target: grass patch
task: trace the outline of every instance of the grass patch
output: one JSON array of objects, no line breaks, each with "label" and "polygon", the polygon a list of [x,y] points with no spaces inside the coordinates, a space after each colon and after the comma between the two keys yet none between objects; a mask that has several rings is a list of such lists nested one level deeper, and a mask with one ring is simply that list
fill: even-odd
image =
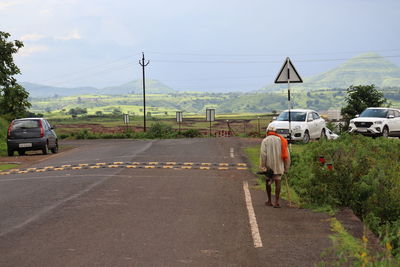
[{"label": "grass patch", "polygon": [[14,168],[18,166],[18,164],[0,164],[0,171],[2,171]]},{"label": "grass patch", "polygon": [[322,256],[336,255],[335,259],[324,262],[320,262],[319,266],[352,266],[375,267],[392,267],[399,266],[399,259],[391,255],[392,248],[389,243],[387,243],[383,252],[381,253],[374,253],[368,250],[368,243],[369,241],[365,234],[363,236],[361,240],[354,237],[346,231],[342,224],[335,218],[330,218],[330,224],[333,234],[329,236],[333,243],[333,247],[324,252]]}]

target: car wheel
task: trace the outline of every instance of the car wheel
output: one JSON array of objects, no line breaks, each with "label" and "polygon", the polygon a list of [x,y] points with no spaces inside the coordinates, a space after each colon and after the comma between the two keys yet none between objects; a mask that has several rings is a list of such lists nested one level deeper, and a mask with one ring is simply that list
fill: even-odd
[{"label": "car wheel", "polygon": [[310,141],[310,136],[308,131],[305,131],[303,138],[303,143],[306,144]]},{"label": "car wheel", "polygon": [[49,153],[48,144],[46,143],[42,150],[42,152],[45,156],[46,155]]},{"label": "car wheel", "polygon": [[51,149],[51,152],[55,154],[56,153],[58,152],[58,142],[56,141],[55,147]]},{"label": "car wheel", "polygon": [[385,126],[382,131],[382,135],[384,138],[388,138],[389,134],[389,131],[387,126]]},{"label": "car wheel", "polygon": [[8,156],[13,156],[14,155],[14,151],[9,149],[8,150]]},{"label": "car wheel", "polygon": [[23,150],[18,150],[18,154],[21,156],[25,155],[25,151]]}]

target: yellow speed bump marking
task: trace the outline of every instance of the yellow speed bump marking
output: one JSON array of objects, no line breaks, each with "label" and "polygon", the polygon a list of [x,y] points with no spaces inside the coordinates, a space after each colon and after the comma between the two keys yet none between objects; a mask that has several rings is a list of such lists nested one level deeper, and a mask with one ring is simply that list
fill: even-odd
[{"label": "yellow speed bump marking", "polygon": [[60,171],[66,169],[64,168],[60,167],[58,168],[54,168],[55,171]]},{"label": "yellow speed bump marking", "polygon": [[162,167],[165,169],[172,169],[175,167],[171,165],[166,165]]},{"label": "yellow speed bump marking", "polygon": [[248,166],[247,165],[246,163],[237,163],[237,166],[244,167]]},{"label": "yellow speed bump marking", "polygon": [[174,162],[167,162],[164,164],[169,165],[175,165],[178,163]]},{"label": "yellow speed bump marking", "polygon": [[182,166],[181,169],[192,169],[192,166]]},{"label": "yellow speed bump marking", "polygon": [[28,173],[28,171],[20,171],[17,173],[22,174]]},{"label": "yellow speed bump marking", "polygon": [[240,170],[248,170],[248,168],[244,167],[238,167],[235,169]]},{"label": "yellow speed bump marking", "polygon": [[159,163],[157,162],[150,162],[147,164],[152,165],[157,165]]},{"label": "yellow speed bump marking", "polygon": [[71,165],[63,165],[60,167],[66,168],[71,167]]},{"label": "yellow speed bump marking", "polygon": [[74,167],[71,168],[74,170],[79,170],[83,168],[79,166],[78,166]]},{"label": "yellow speed bump marking", "polygon": [[101,166],[106,165],[106,163],[96,163],[97,166]]},{"label": "yellow speed bump marking", "polygon": [[132,162],[131,165],[141,165],[141,163],[139,162]]},{"label": "yellow speed bump marking", "polygon": [[210,170],[210,167],[201,167],[198,169],[205,170]]},{"label": "yellow speed bump marking", "polygon": [[22,170],[19,169],[10,169],[9,172],[18,172]]},{"label": "yellow speed bump marking", "polygon": [[193,164],[193,162],[186,162],[182,165],[188,166],[192,166]]},{"label": "yellow speed bump marking", "polygon": [[135,165],[126,165],[126,168],[137,168],[137,166]]},{"label": "yellow speed bump marking", "polygon": [[229,163],[219,163],[219,166],[229,166]]},{"label": "yellow speed bump marking", "polygon": [[79,164],[78,166],[82,167],[86,167],[90,165],[85,163],[83,164]]},{"label": "yellow speed bump marking", "polygon": [[98,169],[101,167],[98,165],[94,165],[96,166],[90,166],[90,169]]},{"label": "yellow speed bump marking", "polygon": [[219,167],[218,170],[229,170],[229,168],[227,167]]},{"label": "yellow speed bump marking", "polygon": [[108,165],[108,168],[118,168],[120,166],[116,165]]},{"label": "yellow speed bump marking", "polygon": [[38,168],[28,168],[27,171],[33,171],[37,169]]},{"label": "yellow speed bump marking", "polygon": [[144,166],[146,170],[147,169],[153,169],[156,167],[153,165],[149,165],[151,166]]},{"label": "yellow speed bump marking", "polygon": [[213,164],[211,163],[201,163],[202,166],[211,166]]},{"label": "yellow speed bump marking", "polygon": [[45,169],[37,169],[36,172],[45,172],[47,170]]},{"label": "yellow speed bump marking", "polygon": [[10,172],[1,172],[0,175],[6,175],[10,174]]},{"label": "yellow speed bump marking", "polygon": [[120,165],[124,163],[125,162],[113,162],[114,165]]}]

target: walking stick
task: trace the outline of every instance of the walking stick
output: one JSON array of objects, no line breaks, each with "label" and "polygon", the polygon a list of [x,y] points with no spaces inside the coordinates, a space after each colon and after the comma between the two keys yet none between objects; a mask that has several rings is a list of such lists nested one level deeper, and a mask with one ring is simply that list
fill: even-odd
[{"label": "walking stick", "polygon": [[287,176],[285,173],[284,177],[285,175],[285,180],[286,186],[287,196],[289,203],[289,207],[293,206],[292,205],[290,197],[290,195]]}]

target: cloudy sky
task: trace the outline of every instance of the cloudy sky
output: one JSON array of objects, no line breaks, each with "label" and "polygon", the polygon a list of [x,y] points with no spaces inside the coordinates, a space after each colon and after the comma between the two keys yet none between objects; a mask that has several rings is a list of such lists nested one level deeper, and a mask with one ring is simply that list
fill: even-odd
[{"label": "cloudy sky", "polygon": [[285,58],[289,56],[303,78],[326,71],[341,64],[346,59],[371,51],[376,52],[400,66],[400,31],[399,22],[400,0],[204,0],[18,0],[0,0],[0,30],[11,33],[11,39],[23,40],[25,47],[14,57],[22,72],[17,78],[20,82],[24,81],[64,87],[81,86],[103,87],[122,84],[141,77],[141,69],[138,63],[143,51],[150,63],[146,69],[146,77],[159,80],[176,89],[202,91],[246,91],[255,90],[273,82]]}]

